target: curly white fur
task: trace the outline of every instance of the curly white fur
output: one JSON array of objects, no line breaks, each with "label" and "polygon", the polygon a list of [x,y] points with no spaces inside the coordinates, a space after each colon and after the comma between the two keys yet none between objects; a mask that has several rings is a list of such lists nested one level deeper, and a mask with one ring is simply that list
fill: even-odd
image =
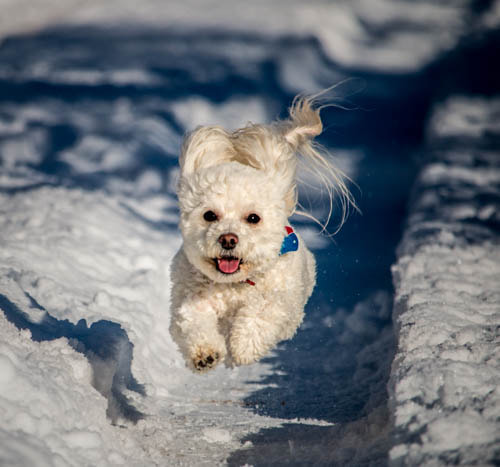
[{"label": "curly white fur", "polygon": [[[184,142],[180,159],[181,173],[178,191],[181,215],[180,226],[184,242],[172,264],[172,310],[171,333],[191,369],[198,371],[208,370],[222,361],[234,365],[250,364],[260,359],[281,340],[291,338],[302,321],[305,305],[315,285],[315,259],[299,238],[299,250],[280,255],[280,249],[286,232],[285,228],[297,205],[296,182],[297,161],[300,154],[308,161],[308,165],[318,172],[330,194],[334,188],[349,201],[350,197],[341,175],[311,142],[322,130],[321,118],[311,98],[295,99],[288,120],[268,125],[250,125],[231,133],[218,126],[200,127],[190,134]],[[225,244],[224,236],[234,239],[233,245]]]}]

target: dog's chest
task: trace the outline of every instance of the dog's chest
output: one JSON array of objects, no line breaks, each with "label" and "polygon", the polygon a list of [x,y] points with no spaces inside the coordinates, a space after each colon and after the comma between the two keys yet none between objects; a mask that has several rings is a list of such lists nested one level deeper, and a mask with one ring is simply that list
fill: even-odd
[{"label": "dog's chest", "polygon": [[216,311],[219,317],[230,316],[247,303],[252,300],[252,296],[258,293],[255,287],[247,283],[242,283],[240,284],[230,284],[232,285],[220,284],[216,285],[212,290],[208,298],[211,304]]}]

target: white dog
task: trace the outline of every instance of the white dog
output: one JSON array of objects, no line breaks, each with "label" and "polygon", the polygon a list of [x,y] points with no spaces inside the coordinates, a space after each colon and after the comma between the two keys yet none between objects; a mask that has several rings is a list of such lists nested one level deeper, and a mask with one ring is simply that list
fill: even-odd
[{"label": "white dog", "polygon": [[173,260],[172,273],[171,333],[191,369],[201,372],[212,368],[222,361],[229,365],[249,364],[258,360],[279,342],[294,335],[304,316],[304,307],[315,285],[315,258],[289,224],[288,218],[295,212],[297,204],[296,176],[298,157],[302,157],[323,181],[331,198],[332,190],[339,191],[343,204],[351,199],[341,174],[319,151],[311,140],[322,132],[321,118],[312,98],[297,98],[290,109],[290,119],[269,125],[250,125],[231,133],[218,126],[200,127],[190,134],[184,142],[180,159],[181,174],[178,189],[181,215],[180,224],[184,243]]}]

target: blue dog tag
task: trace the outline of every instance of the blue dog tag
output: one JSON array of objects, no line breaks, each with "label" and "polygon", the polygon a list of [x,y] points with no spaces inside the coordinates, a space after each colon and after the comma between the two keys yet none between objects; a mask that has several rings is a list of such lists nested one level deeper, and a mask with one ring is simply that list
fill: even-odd
[{"label": "blue dog tag", "polygon": [[285,228],[287,232],[287,236],[284,237],[280,252],[280,255],[287,254],[285,253],[296,251],[298,250],[298,244],[299,244],[297,235],[293,231],[292,227],[288,226],[285,227]]}]

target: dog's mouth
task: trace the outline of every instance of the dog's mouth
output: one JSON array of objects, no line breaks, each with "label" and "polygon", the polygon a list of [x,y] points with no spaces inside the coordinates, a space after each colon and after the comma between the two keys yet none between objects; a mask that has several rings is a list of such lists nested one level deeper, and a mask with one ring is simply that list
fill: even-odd
[{"label": "dog's mouth", "polygon": [[224,274],[233,274],[239,271],[242,260],[239,258],[231,256],[223,256],[225,257],[215,258],[214,260],[216,267],[218,271]]}]

